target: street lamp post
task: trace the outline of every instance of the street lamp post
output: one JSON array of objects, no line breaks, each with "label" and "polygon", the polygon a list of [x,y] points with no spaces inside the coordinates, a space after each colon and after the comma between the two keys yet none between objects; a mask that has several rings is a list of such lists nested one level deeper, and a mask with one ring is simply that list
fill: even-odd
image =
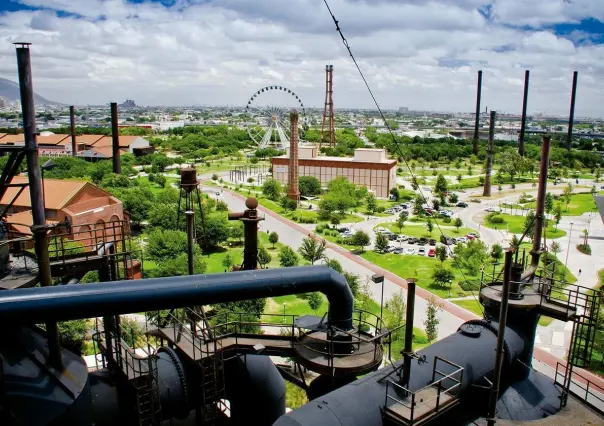
[{"label": "street lamp post", "polygon": [[373,274],[371,278],[373,282],[377,284],[381,284],[381,289],[380,310],[380,320],[382,320],[383,316],[383,308],[384,288],[384,275],[380,274]]},{"label": "street lamp post", "polygon": [[568,262],[568,258],[570,250],[570,246],[572,235],[572,229],[574,224],[572,221],[570,224],[569,239],[567,249],[567,253],[565,263],[565,267],[567,267]]}]

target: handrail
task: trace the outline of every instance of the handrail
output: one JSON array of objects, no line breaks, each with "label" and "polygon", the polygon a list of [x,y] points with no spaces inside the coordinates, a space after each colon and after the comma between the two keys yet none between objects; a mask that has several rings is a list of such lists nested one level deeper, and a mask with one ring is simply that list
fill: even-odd
[{"label": "handrail", "polygon": [[[600,386],[583,375],[573,370],[572,375],[569,382],[585,392],[585,396],[584,398],[576,393],[569,389],[574,395],[586,402],[589,403],[588,398],[592,396],[604,404],[604,388]],[[567,365],[557,361],[554,384],[564,387],[564,384],[558,382],[558,378],[560,375],[563,379],[566,375],[566,372],[558,372],[561,366],[563,370],[567,370]],[[585,386],[579,381],[574,381],[572,376],[576,376],[583,380],[586,384]],[[598,393],[603,396],[599,396],[593,392],[594,387],[598,389]],[[592,390],[590,393],[590,386]]]}]

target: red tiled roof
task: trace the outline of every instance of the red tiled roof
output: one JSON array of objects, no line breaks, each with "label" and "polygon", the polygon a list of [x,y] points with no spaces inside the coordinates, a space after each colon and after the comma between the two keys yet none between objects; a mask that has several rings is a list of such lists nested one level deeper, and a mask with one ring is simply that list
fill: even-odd
[{"label": "red tiled roof", "polygon": [[[140,136],[127,136],[119,135],[119,147],[129,147],[136,139],[140,138]],[[93,146],[95,148],[103,146],[112,146],[112,136],[106,136],[94,143]]]},{"label": "red tiled roof", "polygon": [[[56,210],[63,208],[83,187],[89,183],[85,181],[44,179],[44,187],[46,208]],[[31,207],[29,187],[26,187],[25,189],[14,202],[14,206],[27,207]],[[17,187],[8,187],[4,197],[0,200],[0,204],[8,205],[19,190]],[[29,178],[22,176],[15,176],[10,183],[27,183]]]}]

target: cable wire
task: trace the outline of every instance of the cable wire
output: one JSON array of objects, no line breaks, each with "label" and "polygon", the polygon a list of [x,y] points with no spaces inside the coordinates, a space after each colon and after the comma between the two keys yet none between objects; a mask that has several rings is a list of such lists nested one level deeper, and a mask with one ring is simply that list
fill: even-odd
[{"label": "cable wire", "polygon": [[[427,202],[427,198],[425,197],[416,177],[415,176],[390,126],[387,121],[377,100],[354,55],[348,42],[341,29],[338,21],[332,11],[327,0],[323,0],[341,38],[343,43],[347,50],[369,93],[381,117],[388,132],[392,138],[392,141],[410,174],[412,178],[412,182],[416,184],[420,195],[425,202]],[[453,262],[461,274],[464,282],[465,282],[476,302],[484,315],[484,309],[478,300],[467,279],[455,256],[452,255]],[[451,255],[452,251],[446,243],[447,238],[437,221],[435,223],[440,233],[441,237],[445,239],[445,245]]]}]

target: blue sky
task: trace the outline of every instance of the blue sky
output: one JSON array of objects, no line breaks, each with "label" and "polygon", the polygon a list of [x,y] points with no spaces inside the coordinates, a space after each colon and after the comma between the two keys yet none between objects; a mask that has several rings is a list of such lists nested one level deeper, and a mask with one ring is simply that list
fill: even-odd
[{"label": "blue sky", "polygon": [[[139,104],[245,104],[258,87],[274,84],[286,86],[299,93],[306,105],[322,105],[325,63],[335,64],[335,107],[371,107],[371,100],[361,84],[321,0],[0,0],[0,35],[5,42],[0,44],[0,76],[16,80],[16,66],[11,41],[31,41],[36,90],[45,96],[62,102],[97,103],[134,98]],[[524,69],[531,69],[530,113],[567,114],[572,71],[579,71],[577,115],[604,116],[604,90],[600,83],[604,77],[604,2],[592,0],[383,0],[330,0],[331,6],[382,105],[387,108],[406,107],[444,111],[472,111],[477,69],[484,70],[484,102],[491,108],[514,113],[520,110]]]}]

